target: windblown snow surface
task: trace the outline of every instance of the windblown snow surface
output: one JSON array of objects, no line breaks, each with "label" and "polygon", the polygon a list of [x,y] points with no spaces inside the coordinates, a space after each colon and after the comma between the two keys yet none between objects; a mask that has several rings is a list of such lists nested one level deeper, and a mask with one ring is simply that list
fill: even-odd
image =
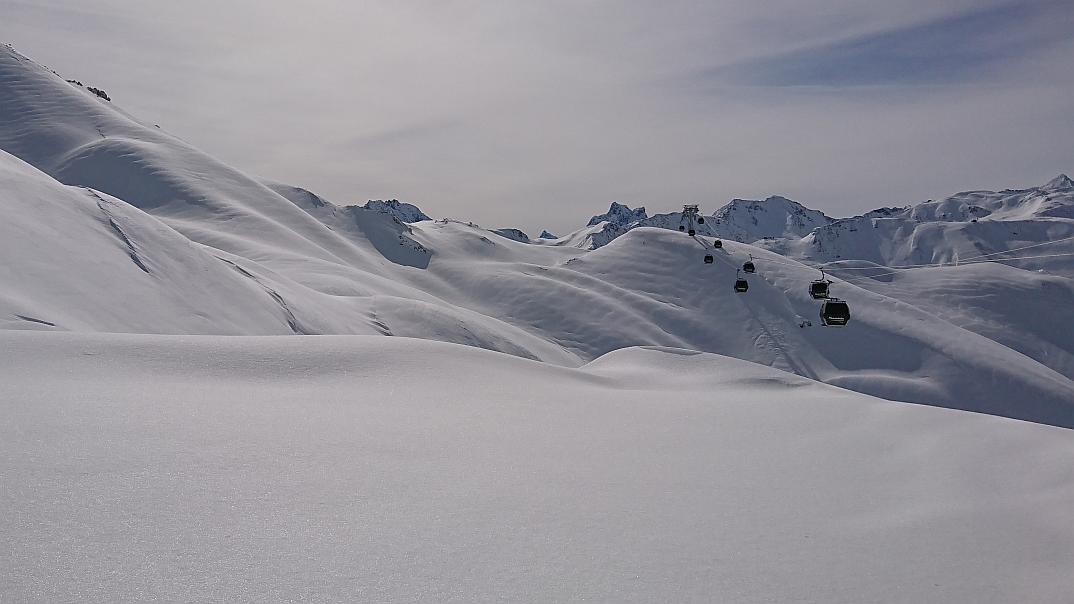
[{"label": "windblown snow surface", "polygon": [[632,348],[611,353],[577,370],[458,345],[382,337],[211,337],[7,332],[2,332],[4,399],[0,425],[1,591],[11,601],[145,601],[149,600],[350,601],[627,601],[1062,602],[1074,588],[1074,526],[1069,515],[1074,496],[1074,443],[1069,430],[956,411],[884,401],[741,360],[674,349]]},{"label": "windblown snow surface", "polygon": [[[890,270],[889,265],[945,263],[1074,237],[1074,184],[1064,177],[1028,190],[962,193],[945,200],[836,220],[781,197],[727,204],[693,238],[677,231],[680,217],[618,205],[562,239],[439,219],[398,200],[343,206],[298,187],[248,176],[5,47],[0,50],[0,532],[0,601],[291,600],[382,601],[1067,601],[1074,590],[1074,464],[1074,265],[1066,257]],[[826,261],[834,294],[850,302],[853,318],[847,328],[823,328],[806,287]],[[745,295],[730,287],[743,261],[758,265]],[[1074,249],[1068,242],[1044,248],[1054,254]]]}]

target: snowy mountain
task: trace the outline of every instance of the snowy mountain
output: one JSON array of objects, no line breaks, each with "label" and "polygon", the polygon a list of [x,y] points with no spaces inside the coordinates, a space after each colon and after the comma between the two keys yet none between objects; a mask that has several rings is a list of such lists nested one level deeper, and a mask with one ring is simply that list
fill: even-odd
[{"label": "snowy mountain", "polygon": [[[704,223],[695,225],[695,230],[700,235],[723,238],[745,243],[751,243],[766,239],[781,238],[801,238],[820,226],[830,224],[833,220],[821,212],[807,208],[796,202],[777,195],[763,200],[734,199],[711,215],[706,217]],[[584,228],[561,238],[560,244],[577,246],[583,249],[595,249],[602,246],[631,229],[639,227],[652,227],[676,230],[684,224],[681,212],[675,212],[648,216],[644,207],[633,209],[613,201],[607,213],[593,216]],[[607,223],[608,227],[602,227],[600,223]]]},{"label": "snowy mountain", "polygon": [[645,220],[647,217],[646,211],[644,207],[640,207],[633,210],[626,206],[617,202],[612,202],[607,213],[593,216],[587,224],[587,226],[594,226],[602,222],[608,222],[623,227]]},{"label": "snowy mountain", "polygon": [[[974,304],[972,295],[924,297],[934,277],[882,276],[830,266],[834,293],[852,304],[854,320],[844,331],[819,327],[817,302],[807,295],[808,282],[820,275],[813,265],[844,248],[862,252],[852,257],[875,262],[900,257],[898,245],[932,260],[966,252],[952,236],[900,238],[900,229],[1010,229],[1010,221],[996,219],[1028,204],[1049,215],[1022,220],[1019,238],[998,230],[983,240],[993,247],[1074,235],[1069,219],[1053,216],[1069,195],[1061,178],[1042,189],[974,196],[974,204],[992,213],[975,223],[916,222],[911,211],[875,214],[860,220],[881,226],[853,231],[854,221],[834,221],[783,198],[733,202],[707,220],[701,236],[718,232],[727,242],[715,253],[710,239],[679,233],[679,213],[648,215],[616,203],[598,223],[562,239],[528,241],[515,231],[492,231],[458,221],[406,221],[422,213],[408,204],[362,207],[338,205],[300,187],[254,180],[6,49],[0,55],[0,161],[4,181],[0,200],[15,219],[4,226],[0,325],[18,329],[181,334],[382,334],[460,343],[572,368],[630,346],[658,345],[721,353],[884,398],[979,411],[1074,427],[1074,390],[1069,329],[1062,310],[1051,310],[1052,334],[1038,318],[1023,316],[1017,303]],[[1066,278],[986,266],[996,292],[1048,291],[1042,307],[1072,308]],[[737,269],[751,256],[759,267],[746,296],[731,291]],[[937,283],[955,283],[969,273],[958,267],[955,277],[937,273]],[[766,243],[764,248],[734,241],[755,237]],[[700,262],[704,254],[714,255],[713,265]],[[793,238],[821,221],[805,238]]]},{"label": "snowy mountain", "polygon": [[[962,192],[939,201],[929,201],[900,210],[877,211],[858,217],[835,221],[814,231],[799,241],[787,242],[786,251],[798,257],[820,262],[828,262],[845,259],[864,260],[888,266],[966,261],[984,257],[995,257],[1010,249],[1026,249],[1044,244],[1050,247],[1036,255],[1068,253],[1074,249],[1068,242],[1048,243],[1074,236],[1074,189],[1064,174],[1042,186],[1019,190]],[[1017,266],[1034,270],[1045,269],[1072,276],[1070,260],[1061,256],[1016,262]]]},{"label": "snowy mountain", "polygon": [[[1053,238],[1063,238],[1068,225],[1065,220],[1074,218],[1074,181],[1065,175],[1060,175],[1042,186],[1019,190],[962,192],[939,201],[929,201],[901,208],[880,208],[853,218],[834,219],[786,198],[775,195],[762,201],[734,199],[706,218],[706,222],[695,227],[699,235],[750,243],[764,242],[764,247],[811,261],[824,262],[850,258],[885,264],[919,264],[935,262],[952,262],[960,253],[970,256],[1002,251],[1023,244],[1045,243]],[[683,223],[679,212],[647,216],[644,207],[634,210],[614,202],[608,213],[592,217],[586,227],[558,239],[558,244],[592,250],[602,246],[634,228],[647,226],[675,230]],[[1004,224],[971,227],[983,220]],[[1071,263],[1064,260],[1058,263],[1064,268]]]},{"label": "snowy mountain", "polygon": [[369,200],[363,207],[368,210],[373,210],[388,213],[402,222],[409,223],[431,220],[431,218],[425,214],[415,205],[398,201],[399,200]]},{"label": "snowy mountain", "polygon": [[513,228],[494,229],[492,232],[503,237],[516,241],[526,243],[530,242],[529,236],[524,232],[519,229]]},{"label": "snowy mountain", "polygon": [[[413,205],[394,201],[343,206],[297,186],[252,178],[5,47],[0,47],[0,446],[0,600],[27,601],[255,600],[260,601],[825,601],[1064,601],[1072,592],[1074,479],[1068,464],[1074,453],[1074,184],[1065,175],[1034,189],[961,193],[943,200],[836,220],[782,197],[732,202],[706,219],[694,238],[678,231],[682,216],[617,205],[564,238],[429,218]],[[822,269],[853,312],[849,326],[821,327],[820,304],[807,290]],[[756,265],[745,294],[731,288],[747,259]]]},{"label": "snowy mountain", "polygon": [[832,219],[819,211],[809,209],[797,202],[780,196],[773,196],[762,201],[735,199],[715,212],[708,224],[715,235],[741,242],[749,243],[768,238],[801,238],[817,228],[831,223]]}]

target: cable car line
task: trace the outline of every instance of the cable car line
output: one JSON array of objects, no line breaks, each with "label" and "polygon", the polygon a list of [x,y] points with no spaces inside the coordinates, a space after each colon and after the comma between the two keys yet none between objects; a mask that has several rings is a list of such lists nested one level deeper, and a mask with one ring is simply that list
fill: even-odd
[{"label": "cable car line", "polygon": [[[979,259],[1053,244],[1074,240],[1073,236],[1052,240],[1014,248],[1007,250],[983,254],[953,261],[932,263],[901,265],[888,265],[878,264],[873,267],[850,267],[844,268],[834,267],[839,270],[844,271],[872,270],[878,268],[900,269],[933,267],[962,265]],[[842,260],[835,260],[817,265],[821,267],[843,262],[851,262],[856,261],[853,259],[846,259]]]},{"label": "cable car line", "polygon": [[971,257],[964,260],[960,260],[960,263],[966,261],[970,261],[985,257],[1008,253],[1056,243],[1072,240],[1074,240],[1074,236],[1063,238],[1015,248],[1008,250],[990,253]]}]

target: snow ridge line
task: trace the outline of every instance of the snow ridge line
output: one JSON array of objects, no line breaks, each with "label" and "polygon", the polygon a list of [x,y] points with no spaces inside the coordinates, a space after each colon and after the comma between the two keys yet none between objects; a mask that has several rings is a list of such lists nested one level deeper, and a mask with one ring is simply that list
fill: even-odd
[{"label": "snow ridge line", "polygon": [[242,275],[252,280],[264,290],[283,311],[287,324],[294,334],[299,335],[311,335],[309,332],[302,328],[296,317],[283,298],[277,291],[268,286],[254,275],[234,262],[218,256],[214,256],[218,259],[227,264]]},{"label": "snow ridge line", "polygon": [[370,310],[366,314],[370,323],[381,335],[388,336],[394,335],[388,325],[380,319],[374,310]]},{"label": "snow ridge line", "polygon": [[24,321],[47,325],[48,326],[56,327],[56,324],[51,322],[24,315],[18,314],[13,315],[19,319]]},{"label": "snow ridge line", "polygon": [[147,274],[151,274],[151,272],[142,260],[132,242],[105,207],[106,200],[99,195],[94,189],[86,188],[90,195],[97,200],[96,204],[108,220],[109,224],[121,240],[127,246],[129,255],[131,259],[137,267]]}]

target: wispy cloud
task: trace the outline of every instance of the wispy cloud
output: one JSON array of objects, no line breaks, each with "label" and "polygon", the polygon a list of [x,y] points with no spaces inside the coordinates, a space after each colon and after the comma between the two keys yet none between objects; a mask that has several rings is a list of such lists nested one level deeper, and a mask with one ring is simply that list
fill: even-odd
[{"label": "wispy cloud", "polygon": [[766,86],[810,86],[833,87],[954,83],[977,80],[984,72],[1071,38],[1071,6],[1065,2],[1018,1],[996,6],[990,6],[951,16],[944,16],[918,23],[718,67],[701,74],[702,79]]}]

